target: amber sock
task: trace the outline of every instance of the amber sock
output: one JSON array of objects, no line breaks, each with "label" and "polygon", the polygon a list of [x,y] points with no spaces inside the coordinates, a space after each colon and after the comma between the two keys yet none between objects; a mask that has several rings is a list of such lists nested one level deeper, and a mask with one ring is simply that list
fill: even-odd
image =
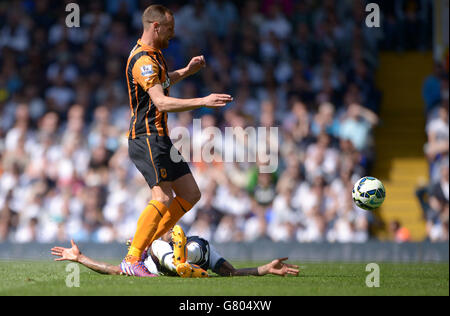
[{"label": "amber sock", "polygon": [[126,260],[133,263],[141,259],[142,254],[148,245],[154,240],[153,237],[159,226],[158,226],[160,222],[164,217],[168,210],[168,208],[162,203],[156,200],[152,200],[141,214],[138,221],[137,225],[137,229],[127,255]]},{"label": "amber sock", "polygon": [[167,232],[177,223],[180,218],[190,210],[193,206],[188,202],[182,198],[177,195],[173,200],[167,212],[163,216],[163,217],[159,223],[157,230],[154,237],[152,241],[156,240]]}]

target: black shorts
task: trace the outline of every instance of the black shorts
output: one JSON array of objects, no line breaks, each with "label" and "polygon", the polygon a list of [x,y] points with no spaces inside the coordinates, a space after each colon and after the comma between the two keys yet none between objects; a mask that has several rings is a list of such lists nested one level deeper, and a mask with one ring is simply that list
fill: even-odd
[{"label": "black shorts", "polygon": [[[165,181],[171,182],[187,174],[191,173],[190,169],[187,163],[182,158],[180,162],[175,162],[171,157],[170,153],[173,145],[169,136],[143,135],[128,140],[129,148],[128,146],[129,157],[144,177],[150,188],[152,188],[159,183]],[[181,157],[179,151],[175,149],[179,156]]]}]

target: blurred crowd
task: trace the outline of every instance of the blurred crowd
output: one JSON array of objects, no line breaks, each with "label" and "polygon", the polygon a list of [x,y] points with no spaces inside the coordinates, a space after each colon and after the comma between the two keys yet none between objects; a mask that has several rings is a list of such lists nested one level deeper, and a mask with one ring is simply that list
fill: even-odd
[{"label": "blurred crowd", "polygon": [[425,103],[426,129],[427,141],[424,147],[424,152],[427,158],[429,165],[429,183],[425,186],[418,188],[416,193],[421,204],[427,224],[427,236],[430,241],[448,241],[449,232],[448,228],[449,220],[449,114],[448,55],[447,57],[447,65],[436,62],[433,73],[426,78],[423,87],[423,95]]},{"label": "blurred crowd", "polygon": [[[219,242],[267,239],[278,241],[319,242],[366,242],[370,237],[371,214],[356,208],[351,198],[352,183],[370,172],[373,154],[372,130],[378,121],[380,96],[373,82],[379,48],[398,49],[421,49],[412,41],[400,42],[408,33],[415,39],[414,27],[427,21],[420,18],[428,1],[412,1],[421,5],[412,8],[403,0],[401,6],[388,6],[392,1],[379,1],[388,5],[385,33],[365,26],[365,2],[361,1],[295,0],[197,1],[163,1],[175,14],[176,36],[164,53],[170,69],[183,68],[193,56],[204,55],[208,66],[198,74],[171,87],[171,96],[183,98],[205,96],[213,91],[233,94],[235,101],[222,111],[205,109],[169,115],[169,127],[182,126],[192,129],[193,118],[202,118],[202,125],[224,127],[279,126],[279,169],[273,174],[259,173],[257,163],[194,163],[190,165],[202,193],[202,199],[180,222],[189,234],[195,234]],[[141,33],[141,12],[152,2],[136,0],[80,1],[81,28],[68,28],[65,24],[65,5],[72,1],[18,0],[0,4],[0,241],[47,242],[69,240],[101,242],[123,241],[133,236],[139,215],[151,198],[149,188],[128,157],[127,136],[130,115],[124,68],[128,55]]]}]

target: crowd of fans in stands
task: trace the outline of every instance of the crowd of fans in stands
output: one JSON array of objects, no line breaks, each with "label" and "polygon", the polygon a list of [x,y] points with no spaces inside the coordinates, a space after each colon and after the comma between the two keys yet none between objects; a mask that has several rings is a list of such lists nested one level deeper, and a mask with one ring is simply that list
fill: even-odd
[{"label": "crowd of fans in stands", "polygon": [[[277,241],[299,241],[364,242],[370,238],[370,214],[355,207],[351,199],[351,184],[370,171],[373,154],[372,130],[377,123],[380,97],[373,83],[379,47],[391,49],[419,49],[423,41],[398,42],[425,20],[411,18],[418,10],[399,16],[398,11],[405,13],[408,8],[394,7],[386,12],[385,34],[376,28],[365,28],[364,1],[317,1],[271,0],[234,2],[222,0],[198,1],[165,1],[175,14],[177,36],[164,52],[170,69],[183,68],[192,56],[204,55],[208,66],[197,75],[171,87],[171,96],[183,98],[204,96],[212,92],[228,93],[234,96],[235,101],[222,111],[200,110],[169,115],[169,127],[182,126],[192,129],[193,118],[201,118],[204,125],[221,127],[279,126],[279,169],[273,174],[259,173],[257,163],[191,163],[191,169],[202,193],[202,200],[180,220],[188,234],[196,234],[216,242],[249,241],[265,238]],[[123,241],[133,235],[139,215],[150,199],[150,191],[143,178],[128,158],[127,135],[130,115],[124,68],[128,54],[141,34],[141,12],[151,1],[132,0],[81,1],[81,28],[68,28],[65,24],[65,2],[55,4],[47,0],[17,0],[0,6],[0,241],[43,242],[74,240],[100,242]],[[430,123],[429,131],[441,130],[441,124],[448,124],[448,111],[446,122]],[[434,143],[429,146],[429,154],[436,154]]]},{"label": "crowd of fans in stands", "polygon": [[429,163],[429,182],[426,186],[418,188],[417,195],[422,206],[427,224],[427,238],[432,241],[448,241],[449,235],[448,225],[449,223],[449,107],[448,64],[445,66],[438,62],[435,65],[433,73],[425,80],[423,87],[423,95],[425,103],[425,113],[427,122],[426,127],[427,142],[424,147],[424,152]]}]

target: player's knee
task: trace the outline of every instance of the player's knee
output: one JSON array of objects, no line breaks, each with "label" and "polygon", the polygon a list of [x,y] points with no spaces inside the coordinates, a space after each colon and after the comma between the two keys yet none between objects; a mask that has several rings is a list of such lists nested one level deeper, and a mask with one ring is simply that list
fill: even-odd
[{"label": "player's knee", "polygon": [[185,194],[179,196],[182,198],[186,201],[193,206],[200,200],[201,196],[201,192],[196,188],[190,188],[192,189],[187,192],[185,192]]},{"label": "player's knee", "polygon": [[152,188],[152,200],[155,200],[163,204],[167,207],[169,207],[173,199],[173,195],[172,188],[166,183],[162,184],[159,184],[159,185]]},{"label": "player's knee", "polygon": [[166,195],[163,195],[159,196],[154,198],[154,199],[159,202],[163,204],[167,207],[169,207],[173,199],[173,197]]}]

